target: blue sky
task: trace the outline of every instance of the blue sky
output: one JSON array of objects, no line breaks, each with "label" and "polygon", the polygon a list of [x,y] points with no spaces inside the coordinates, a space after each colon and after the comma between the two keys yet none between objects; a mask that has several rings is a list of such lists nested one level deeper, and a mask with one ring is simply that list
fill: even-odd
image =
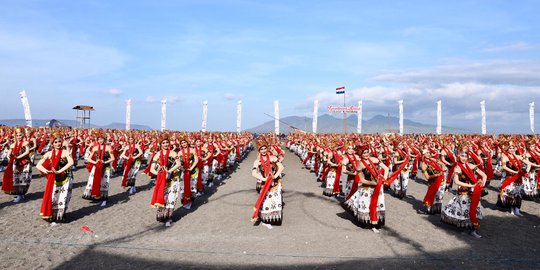
[{"label": "blue sky", "polygon": [[133,99],[132,122],[160,128],[160,100],[165,97],[169,99],[167,127],[180,130],[200,130],[202,100],[209,100],[208,130],[235,130],[235,100],[243,99],[243,128],[252,127],[271,119],[263,113],[273,114],[273,100],[280,100],[281,116],[312,114],[313,99],[319,99],[321,115],[329,104],[339,104],[343,98],[335,94],[335,87],[345,85],[351,105],[362,98],[365,119],[377,114],[398,115],[397,100],[404,99],[406,118],[428,124],[435,124],[436,100],[443,99],[443,125],[480,130],[480,100],[486,99],[489,131],[528,132],[528,102],[540,102],[540,68],[539,1],[527,1],[394,1],[84,1],[30,1],[2,0],[0,12],[0,91],[4,100],[0,115],[0,119],[24,118],[17,92],[26,89],[34,118],[72,119],[76,114],[70,109],[77,104],[94,105],[93,123],[101,124],[125,121],[125,99]]}]

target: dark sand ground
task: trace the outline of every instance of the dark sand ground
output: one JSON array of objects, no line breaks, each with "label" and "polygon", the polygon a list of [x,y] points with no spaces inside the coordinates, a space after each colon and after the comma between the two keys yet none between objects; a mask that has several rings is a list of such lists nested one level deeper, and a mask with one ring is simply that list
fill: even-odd
[{"label": "dark sand ground", "polygon": [[[197,200],[191,210],[177,209],[173,226],[168,228],[155,221],[155,210],[149,205],[153,189],[146,175],[140,174],[137,179],[138,193],[130,197],[120,189],[121,177],[111,178],[109,203],[105,208],[81,198],[89,173],[81,167],[75,174],[74,188],[67,223],[52,226],[38,218],[46,178],[34,178],[25,202],[12,204],[12,196],[0,194],[0,268],[5,269],[205,269],[285,269],[474,269],[540,269],[540,257],[537,250],[540,244],[540,203],[525,200],[521,211],[526,216],[519,218],[499,210],[495,205],[497,191],[490,187],[490,194],[483,198],[484,214],[481,231],[485,238],[475,239],[458,229],[440,222],[440,216],[418,215],[415,210],[420,209],[426,187],[422,180],[411,181],[407,198],[400,200],[385,194],[387,211],[386,224],[379,235],[361,228],[334,198],[325,197],[313,174],[302,168],[298,158],[288,151],[285,161],[284,197],[285,203],[283,224],[270,229],[249,222],[256,197],[255,182],[251,175],[251,165],[256,155],[253,151],[233,174],[220,185],[207,191],[205,196]],[[81,226],[88,226],[94,233],[82,231]],[[453,194],[446,193],[445,203]],[[499,181],[493,181],[492,186],[497,186]]]}]

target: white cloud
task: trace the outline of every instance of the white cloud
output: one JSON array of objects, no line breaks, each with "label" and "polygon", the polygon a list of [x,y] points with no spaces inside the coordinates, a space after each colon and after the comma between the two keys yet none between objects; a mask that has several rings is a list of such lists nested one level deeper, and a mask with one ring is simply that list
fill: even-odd
[{"label": "white cloud", "polygon": [[119,89],[115,88],[112,88],[108,90],[108,93],[114,96],[119,96],[123,94],[123,91]]},{"label": "white cloud", "polygon": [[159,101],[160,101],[160,99],[154,96],[147,96],[145,100],[148,103],[155,103]]},{"label": "white cloud", "polygon": [[242,95],[231,93],[227,92],[229,93],[224,93],[223,96],[225,99],[230,100],[238,100],[242,98]]},{"label": "white cloud", "polygon": [[184,99],[180,97],[176,96],[167,96],[161,97],[151,96],[147,96],[145,100],[148,103],[155,103],[160,102],[164,99],[166,99],[168,105],[169,104],[173,104],[175,103],[182,102]]},{"label": "white cloud", "polygon": [[488,47],[481,50],[483,52],[492,53],[497,52],[518,51],[522,51],[529,50],[535,48],[535,46],[530,44],[526,42],[518,42],[514,43],[500,46]]},{"label": "white cloud", "polygon": [[415,69],[384,73],[373,77],[372,80],[379,81],[417,84],[428,85],[438,85],[454,83],[464,83],[471,82],[485,84],[499,84],[529,86],[532,85],[540,86],[540,60],[493,60],[489,61],[465,61],[453,63],[445,65],[421,69]]},{"label": "white cloud", "polygon": [[0,73],[4,75],[0,78],[0,82],[29,80],[54,81],[70,81],[113,72],[123,67],[127,57],[115,48],[104,46],[76,38],[67,34],[54,32],[40,33],[35,33],[31,31],[22,31],[8,30],[0,28],[0,54],[4,56],[0,68]]}]

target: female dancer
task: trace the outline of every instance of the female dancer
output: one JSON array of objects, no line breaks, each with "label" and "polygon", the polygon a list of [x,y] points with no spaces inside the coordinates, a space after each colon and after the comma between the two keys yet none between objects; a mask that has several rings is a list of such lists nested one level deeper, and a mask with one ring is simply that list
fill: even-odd
[{"label": "female dancer", "polygon": [[370,151],[369,146],[364,146],[360,148],[361,157],[358,168],[359,182],[358,188],[354,194],[349,193],[349,197],[345,202],[345,204],[363,226],[370,227],[375,233],[379,233],[379,229],[384,226],[385,220],[385,208],[383,186],[383,181],[388,177],[388,167],[378,159],[370,156]]},{"label": "female dancer", "polygon": [[[441,219],[443,222],[457,226],[461,228],[466,228],[470,230],[469,234],[477,238],[483,237],[477,232],[480,226],[478,220],[482,219],[482,215],[480,202],[481,194],[486,182],[486,174],[480,170],[479,171],[477,166],[468,162],[468,154],[465,152],[460,152],[458,158],[459,160],[454,171],[453,180],[458,187],[458,194],[450,200],[442,212]],[[482,180],[477,180],[476,175],[482,176]]]},{"label": "female dancer", "polygon": [[183,137],[179,139],[180,143],[180,148],[178,153],[180,161],[181,162],[183,171],[182,171],[183,191],[183,204],[184,208],[189,209],[191,208],[194,195],[197,191],[196,186],[198,171],[196,170],[198,162],[198,158],[195,150],[190,148],[189,142],[187,138]]},{"label": "female dancer", "polygon": [[408,153],[408,149],[404,146],[402,142],[399,142],[396,147],[396,151],[393,156],[393,172],[390,176],[385,182],[385,185],[390,187],[393,195],[401,199],[405,197],[407,190],[409,177],[408,164],[409,166],[410,157]]},{"label": "female dancer", "polygon": [[153,175],[157,175],[156,184],[151,202],[151,206],[158,209],[157,210],[156,220],[160,222],[164,222],[167,227],[171,226],[173,214],[177,199],[181,190],[181,186],[179,180],[178,168],[180,168],[181,164],[178,159],[178,155],[170,149],[170,142],[168,134],[162,134],[159,143],[159,151],[156,152],[150,164],[150,171]]},{"label": "female dancer", "polygon": [[63,221],[71,197],[73,174],[72,176],[71,168],[74,162],[69,151],[64,151],[62,147],[63,138],[59,132],[51,136],[52,146],[52,150],[46,153],[38,163],[36,167],[43,173],[46,174],[47,181],[44,193],[40,212],[41,218],[47,221]]},{"label": "female dancer", "polygon": [[345,156],[341,164],[344,166],[344,172],[347,176],[347,181],[343,193],[347,201],[356,193],[359,182],[358,168],[359,164],[360,157],[355,153],[356,151],[353,145],[351,144],[347,146]]},{"label": "female dancer", "polygon": [[24,196],[28,191],[31,180],[31,164],[30,160],[28,143],[24,139],[24,134],[22,129],[18,128],[15,131],[15,140],[9,147],[8,155],[9,159],[6,169],[3,176],[2,189],[6,194],[16,195],[14,202],[17,203],[24,199]]},{"label": "female dancer", "polygon": [[281,225],[283,216],[283,206],[282,193],[281,174],[283,170],[283,166],[276,156],[270,155],[267,142],[261,139],[257,142],[259,154],[254,162],[252,172],[252,176],[264,183],[254,208],[255,210],[251,219],[254,223],[260,219],[267,228],[271,229],[273,224]]},{"label": "female dancer", "polygon": [[525,198],[529,199],[533,199],[538,197],[538,169],[540,166],[540,154],[538,153],[536,145],[534,141],[530,141],[525,143],[525,148],[526,146],[527,151],[524,155],[524,161],[530,164],[531,167],[527,173],[527,174],[523,179],[523,194]]},{"label": "female dancer", "polygon": [[135,194],[136,190],[135,185],[136,177],[140,167],[141,162],[140,157],[142,156],[143,152],[140,147],[139,143],[135,142],[135,138],[132,133],[128,138],[127,144],[121,154],[121,158],[123,158],[125,166],[124,167],[123,176],[121,186],[124,188],[128,188],[129,195]]},{"label": "female dancer", "polygon": [[507,144],[503,146],[503,150],[508,150],[502,154],[502,163],[503,169],[506,173],[505,179],[501,181],[500,192],[497,203],[498,206],[511,209],[511,213],[516,216],[523,216],[520,211],[522,200],[523,176],[531,169],[531,164],[527,162],[525,166],[522,161],[522,157],[516,154],[516,147],[512,144]]},{"label": "female dancer", "polygon": [[83,199],[94,200],[102,200],[101,206],[105,208],[107,201],[110,176],[112,170],[111,165],[115,158],[109,145],[105,144],[106,137],[104,133],[99,132],[96,134],[97,140],[97,145],[92,148],[88,158],[87,159],[88,164],[87,168],[90,172],[87,185],[83,194]]},{"label": "female dancer", "polygon": [[428,183],[428,188],[425,196],[423,200],[423,203],[426,208],[425,212],[419,211],[426,214],[432,214],[441,213],[442,206],[442,202],[446,185],[446,183],[444,180],[444,173],[446,170],[446,166],[439,160],[434,158],[436,151],[431,152],[428,150],[423,150],[423,158],[421,168],[423,175]]}]

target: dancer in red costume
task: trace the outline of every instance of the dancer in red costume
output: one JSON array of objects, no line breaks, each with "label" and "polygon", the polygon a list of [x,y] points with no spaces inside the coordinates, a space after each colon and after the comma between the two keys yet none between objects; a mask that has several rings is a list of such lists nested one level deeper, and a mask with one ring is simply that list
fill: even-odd
[{"label": "dancer in red costume", "polygon": [[446,166],[444,164],[440,159],[436,159],[437,152],[435,151],[423,150],[423,157],[421,165],[421,169],[424,177],[427,181],[428,185],[427,191],[423,200],[423,205],[426,207],[425,214],[434,214],[441,213],[442,206],[442,202],[446,185],[446,182],[444,178],[444,174],[446,170]]},{"label": "dancer in red costume", "polygon": [[46,175],[47,181],[41,206],[40,215],[42,219],[52,222],[59,221],[63,221],[71,198],[73,175],[72,176],[71,168],[74,163],[70,152],[63,150],[62,145],[63,140],[61,133],[56,133],[51,136],[52,146],[52,150],[46,153],[38,163],[36,168]]},{"label": "dancer in red costume", "polygon": [[127,139],[127,143],[123,149],[120,156],[124,161],[124,167],[121,185],[123,188],[127,188],[130,195],[134,194],[136,191],[135,183],[137,174],[140,168],[141,163],[140,159],[143,153],[143,152],[138,142],[137,144],[134,134],[130,134]]},{"label": "dancer in red costume", "polygon": [[[454,172],[454,182],[458,187],[457,195],[449,201],[442,212],[441,219],[443,222],[454,225],[461,228],[465,228],[469,229],[469,234],[474,237],[479,238],[483,237],[477,231],[480,226],[478,220],[482,218],[482,209],[480,202],[481,194],[486,182],[486,174],[480,170],[479,171],[477,166],[468,162],[468,154],[462,151],[459,155],[459,162],[458,162]],[[477,179],[476,175],[480,175],[481,179]]]},{"label": "dancer in red costume", "polygon": [[282,185],[281,174],[283,170],[283,166],[277,157],[270,154],[269,147],[265,139],[260,138],[257,142],[257,148],[259,153],[253,164],[252,176],[262,183],[262,188],[254,207],[254,212],[251,219],[254,223],[259,220],[266,226],[271,229],[273,224],[276,225],[281,225],[283,217]]},{"label": "dancer in red costume", "polygon": [[181,162],[178,155],[173,150],[171,152],[169,134],[162,134],[159,143],[159,151],[156,152],[150,164],[150,170],[153,175],[157,175],[156,183],[151,202],[151,206],[158,209],[157,210],[156,220],[160,222],[165,222],[165,226],[169,227],[172,223],[172,219],[176,203],[181,191],[180,175],[178,170],[181,166]]},{"label": "dancer in red costume", "polygon": [[28,143],[24,138],[24,134],[22,128],[17,128],[15,131],[15,138],[13,142],[10,146],[7,154],[8,158],[8,163],[4,172],[2,184],[2,189],[6,194],[17,195],[13,201],[17,203],[24,199],[24,195],[28,192],[32,176],[31,175],[31,163],[29,155],[29,148]]},{"label": "dancer in red costume", "polygon": [[[360,146],[360,161],[357,168],[358,176],[357,180],[347,198],[344,204],[352,213],[362,225],[364,227],[371,228],[374,232],[378,233],[380,228],[385,224],[385,207],[383,187],[383,182],[388,176],[388,167],[378,159],[371,156],[370,149],[367,145]],[[358,189],[353,193],[355,186]]]},{"label": "dancer in red costume", "polygon": [[88,163],[87,168],[90,173],[86,187],[82,197],[89,200],[98,200],[102,202],[100,206],[105,207],[107,202],[110,176],[112,169],[111,165],[115,158],[113,154],[110,146],[106,144],[106,133],[99,131],[94,134],[97,139],[97,144],[93,146],[87,160]]}]

